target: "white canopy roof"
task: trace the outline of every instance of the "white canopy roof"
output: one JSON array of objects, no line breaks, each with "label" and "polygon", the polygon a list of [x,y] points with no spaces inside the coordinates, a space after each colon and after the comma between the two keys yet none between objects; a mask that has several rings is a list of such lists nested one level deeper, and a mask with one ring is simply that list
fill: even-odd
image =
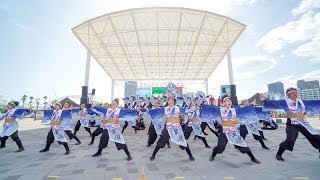
[{"label": "white canopy roof", "polygon": [[144,8],[124,10],[103,15],[87,21],[71,29],[75,35],[98,62],[109,76],[114,80],[192,80],[207,79],[223,58],[229,49],[236,41],[245,28],[245,25],[228,17],[216,14],[210,12],[183,8],[158,7],[154,8]]}]

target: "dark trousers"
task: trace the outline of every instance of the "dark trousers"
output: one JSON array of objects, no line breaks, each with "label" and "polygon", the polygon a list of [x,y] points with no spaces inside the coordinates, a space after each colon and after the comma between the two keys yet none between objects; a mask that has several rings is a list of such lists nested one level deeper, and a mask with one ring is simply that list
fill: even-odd
[{"label": "dark trousers", "polygon": [[[126,128],[127,128],[129,124],[126,120],[121,133],[123,133]],[[135,130],[136,133],[137,129],[135,126],[134,126],[131,127]]]},{"label": "dark trousers", "polygon": [[98,126],[95,131],[91,134],[91,143],[93,143],[95,139],[95,137],[100,135],[103,131],[103,128],[99,127],[101,126]]},{"label": "dark trousers", "polygon": [[[18,130],[16,131],[10,136],[12,140],[16,142],[16,143],[19,148],[23,148],[22,142],[21,141],[18,135]],[[9,137],[7,136],[3,136],[5,137],[0,137],[1,139],[1,146],[4,147],[5,147],[6,141]]]},{"label": "dark trousers", "polygon": [[75,139],[76,141],[80,141],[77,136],[73,133],[72,132],[71,130],[65,130],[65,132],[69,138],[70,140]]},{"label": "dark trousers", "polygon": [[138,127],[140,131],[141,129],[144,130],[145,128],[145,123],[143,122],[138,122]]},{"label": "dark trousers", "polygon": [[[51,128],[47,135],[47,140],[46,142],[47,144],[45,148],[46,150],[50,150],[49,149],[51,145],[54,141],[54,137],[52,129]],[[62,142],[58,141],[58,144],[63,145],[65,147],[66,151],[69,151],[68,143],[66,142]]]},{"label": "dark trousers", "polygon": [[[169,142],[170,136],[167,129],[164,129],[162,132],[160,137],[155,148],[155,150],[154,150],[152,155],[155,156],[156,154],[159,150],[159,149],[164,148],[167,143]],[[182,150],[186,150],[186,151],[190,158],[191,156],[192,158],[192,154],[188,144],[187,143],[187,147],[186,147],[179,145],[179,146]]]},{"label": "dark trousers", "polygon": [[155,140],[156,142],[157,136],[153,123],[151,122],[149,127],[148,136],[148,145],[150,145],[154,144]]},{"label": "dark trousers", "polygon": [[286,131],[287,136],[286,139],[282,142],[281,142],[279,146],[283,149],[292,151],[294,147],[296,139],[297,139],[298,135],[299,132],[304,135],[314,148],[319,149],[320,149],[320,135],[313,135],[304,127],[300,125],[297,125],[287,124]]},{"label": "dark trousers", "polygon": [[[80,120],[78,120],[75,126],[74,133],[75,135],[78,130],[79,132],[79,130],[81,126]],[[91,131],[89,127],[84,127],[84,128],[91,136]]]},{"label": "dark trousers", "polygon": [[[186,126],[184,132],[185,139],[188,140],[193,130],[192,127]],[[198,138],[202,140],[206,147],[207,145],[208,147],[208,144],[205,137],[197,136]]]},{"label": "dark trousers", "polygon": [[[263,139],[264,138],[263,131],[258,130],[260,131],[259,132],[260,136],[256,135],[257,134],[252,134],[255,140],[259,141],[262,146],[265,146]],[[245,140],[246,137],[248,133],[247,127],[244,125],[240,125],[240,130],[239,128],[240,134],[240,136]]]},{"label": "dark trousers", "polygon": [[[103,149],[107,147],[108,146],[109,136],[108,131],[107,129],[103,129],[102,135],[101,136],[99,145],[99,149]],[[127,145],[126,144],[122,144],[115,142],[115,144],[118,150],[125,149],[127,149]]]},{"label": "dark trousers", "polygon": [[[157,138],[157,134],[153,124],[151,121],[148,133],[148,145],[150,145],[154,144]],[[168,140],[167,145],[170,145],[170,141],[169,142]]]},{"label": "dark trousers", "polygon": [[[264,120],[263,123],[264,127],[262,127],[262,129],[267,130],[273,130],[277,129],[277,126],[273,127],[270,123],[270,122]],[[270,127],[271,128],[268,127],[269,125]]]},{"label": "dark trousers", "polygon": [[201,122],[200,126],[202,130],[202,131],[205,135],[205,131],[204,131],[207,126],[213,134],[214,133],[218,138],[218,132],[214,131],[207,123],[208,122]]},{"label": "dark trousers", "polygon": [[[222,154],[224,151],[228,142],[228,140],[226,136],[223,132],[222,126],[220,129],[219,127],[218,134],[218,140],[217,147],[216,145],[213,149],[213,154]],[[243,147],[235,145],[235,148],[239,150],[242,153],[251,153],[251,149],[250,151],[249,147]]]}]

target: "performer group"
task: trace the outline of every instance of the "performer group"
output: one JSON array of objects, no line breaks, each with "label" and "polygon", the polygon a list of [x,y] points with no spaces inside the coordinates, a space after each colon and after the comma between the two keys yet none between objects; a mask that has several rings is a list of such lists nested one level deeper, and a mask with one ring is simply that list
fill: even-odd
[{"label": "performer group", "polygon": [[[256,105],[255,101],[251,102],[247,100],[243,100],[241,106],[233,106],[231,98],[227,95],[221,96],[221,106],[214,106],[205,102],[205,98],[201,97],[192,98],[188,97],[182,97],[175,94],[166,94],[161,98],[143,98],[127,97],[123,99],[125,103],[123,108],[119,108],[119,99],[113,99],[110,105],[106,103],[102,106],[98,106],[85,104],[81,104],[79,109],[73,108],[69,102],[65,102],[64,104],[56,103],[53,108],[44,110],[43,124],[50,126],[46,139],[46,145],[39,153],[44,153],[50,150],[50,145],[56,141],[65,148],[65,155],[71,154],[69,144],[65,134],[71,139],[76,141],[75,145],[82,144],[76,134],[83,127],[90,137],[90,141],[89,146],[95,144],[95,139],[101,134],[97,150],[91,157],[101,156],[103,149],[107,148],[109,140],[114,141],[118,150],[123,150],[126,156],[126,160],[130,161],[133,157],[129,151],[130,148],[125,141],[123,134],[126,128],[130,126],[136,131],[146,129],[144,118],[150,117],[151,121],[146,138],[147,136],[146,148],[151,148],[155,143],[154,149],[149,159],[152,161],[156,160],[156,156],[162,148],[166,147],[171,148],[170,141],[178,146],[186,152],[190,161],[195,161],[197,157],[192,154],[191,149],[196,149],[196,147],[190,147],[187,141],[189,140],[192,133],[194,133],[194,140],[199,139],[203,142],[205,148],[211,148],[210,144],[216,144],[208,156],[209,161],[214,161],[217,155],[223,153],[226,147],[228,142],[243,154],[247,154],[252,162],[259,164],[261,163],[248,146],[245,141],[247,134],[251,133],[254,139],[258,141],[263,149],[269,150],[264,135],[263,130],[277,130],[278,125],[271,117],[270,111],[277,109],[283,109],[286,113],[287,120],[286,125],[286,139],[280,143],[279,148],[275,156],[277,160],[284,161],[283,154],[286,150],[293,151],[294,146],[299,133],[305,136],[312,146],[320,151],[320,134],[310,125],[306,119],[306,115],[310,115],[319,116],[320,101],[306,101],[299,99],[295,88],[290,88],[286,90],[287,97],[283,100],[269,100],[261,93],[260,98],[263,103],[263,107]],[[0,115],[0,120],[4,120],[2,133],[0,138],[0,149],[6,148],[6,143],[9,137],[17,144],[18,148],[15,152],[20,152],[25,150],[18,134],[19,125],[18,121],[32,112],[28,109],[18,109],[19,102],[14,101],[7,104],[7,109],[4,113]],[[207,126],[217,138],[217,143],[207,141],[206,136],[211,135],[204,132]],[[74,116],[78,117],[75,127],[72,129],[72,120]],[[259,121],[261,121],[264,127],[260,127]],[[124,125],[121,130],[120,123]],[[92,133],[91,128],[96,128]],[[197,151],[201,150],[204,147],[200,147]]]}]

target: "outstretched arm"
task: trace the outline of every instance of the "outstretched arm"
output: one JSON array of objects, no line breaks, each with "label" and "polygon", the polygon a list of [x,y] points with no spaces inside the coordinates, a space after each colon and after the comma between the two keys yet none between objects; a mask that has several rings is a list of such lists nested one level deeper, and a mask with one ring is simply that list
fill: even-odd
[{"label": "outstretched arm", "polygon": [[263,106],[264,108],[273,110],[274,109],[284,109],[288,114],[288,109],[289,111],[287,104],[285,100],[269,100],[262,94],[260,94],[260,100],[265,103],[264,104]]}]

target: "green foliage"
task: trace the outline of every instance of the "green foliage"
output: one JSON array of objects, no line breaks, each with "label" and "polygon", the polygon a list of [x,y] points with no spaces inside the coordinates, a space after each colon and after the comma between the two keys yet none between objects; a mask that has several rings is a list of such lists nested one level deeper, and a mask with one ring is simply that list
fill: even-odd
[{"label": "green foliage", "polygon": [[101,102],[96,102],[96,105],[99,106],[103,106],[103,103]]}]

